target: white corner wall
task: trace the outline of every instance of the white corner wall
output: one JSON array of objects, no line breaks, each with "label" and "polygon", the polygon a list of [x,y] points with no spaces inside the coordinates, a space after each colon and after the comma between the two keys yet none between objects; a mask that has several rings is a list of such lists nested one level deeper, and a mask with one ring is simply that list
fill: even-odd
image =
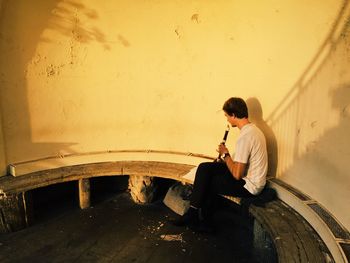
[{"label": "white corner wall", "polygon": [[282,180],[292,185],[319,202],[341,222],[346,228],[350,230],[350,216],[348,204],[350,197],[350,172],[349,168],[350,146],[350,62],[350,4],[346,0],[339,11],[339,15],[332,23],[332,28],[327,35],[303,72],[268,119],[268,123],[274,131],[278,145],[278,163],[277,176]]}]

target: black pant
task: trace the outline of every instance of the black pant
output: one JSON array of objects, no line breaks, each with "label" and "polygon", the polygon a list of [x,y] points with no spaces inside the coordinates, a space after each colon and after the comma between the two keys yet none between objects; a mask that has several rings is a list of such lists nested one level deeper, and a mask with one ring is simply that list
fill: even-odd
[{"label": "black pant", "polygon": [[252,197],[253,195],[244,187],[245,181],[241,179],[242,180],[236,180],[230,172],[227,167],[225,163],[215,162],[206,162],[200,164],[197,170],[193,187],[193,191],[191,197],[190,204],[195,207],[202,208],[210,203],[210,199],[213,199],[219,194],[240,197]]}]

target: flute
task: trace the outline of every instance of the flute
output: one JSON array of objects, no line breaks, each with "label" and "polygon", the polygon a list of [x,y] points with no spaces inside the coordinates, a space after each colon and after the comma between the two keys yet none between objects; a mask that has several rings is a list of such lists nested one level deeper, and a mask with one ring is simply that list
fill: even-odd
[{"label": "flute", "polygon": [[[223,138],[223,141],[222,139],[221,144],[224,144],[225,145],[227,138],[230,128],[230,125],[228,124],[225,131]],[[220,152],[216,160],[214,161],[216,162],[218,162],[222,161],[221,158]]]}]

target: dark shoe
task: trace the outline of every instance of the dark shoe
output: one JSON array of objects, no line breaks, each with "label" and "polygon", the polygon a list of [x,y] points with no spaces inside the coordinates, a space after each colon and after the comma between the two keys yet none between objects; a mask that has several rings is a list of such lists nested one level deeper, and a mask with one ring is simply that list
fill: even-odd
[{"label": "dark shoe", "polygon": [[195,208],[190,207],[188,211],[182,216],[177,219],[171,221],[171,223],[175,226],[190,226],[195,225],[199,223],[199,218],[198,209],[193,209]]},{"label": "dark shoe", "polygon": [[200,221],[199,223],[195,225],[192,225],[191,224],[190,229],[197,233],[208,234],[214,234],[215,232],[215,228],[213,224],[211,222],[204,220],[205,221]]}]

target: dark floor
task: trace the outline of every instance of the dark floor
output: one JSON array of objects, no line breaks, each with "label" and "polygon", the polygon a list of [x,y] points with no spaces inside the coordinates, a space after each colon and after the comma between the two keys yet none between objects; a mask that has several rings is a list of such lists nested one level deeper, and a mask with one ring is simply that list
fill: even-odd
[{"label": "dark floor", "polygon": [[258,262],[253,256],[252,244],[253,240],[251,225],[239,223],[244,219],[226,210],[222,210],[216,215],[215,220],[218,225],[217,232],[213,235],[197,234],[188,229],[174,227],[167,221],[176,215],[159,201],[149,205],[137,205],[130,199],[129,194],[124,192],[110,197],[85,210],[81,210],[76,207],[67,206],[53,216],[47,215],[30,227],[21,231],[0,236],[0,262],[4,263],[9,262],[148,262],[160,263],[173,262],[202,262]]}]

